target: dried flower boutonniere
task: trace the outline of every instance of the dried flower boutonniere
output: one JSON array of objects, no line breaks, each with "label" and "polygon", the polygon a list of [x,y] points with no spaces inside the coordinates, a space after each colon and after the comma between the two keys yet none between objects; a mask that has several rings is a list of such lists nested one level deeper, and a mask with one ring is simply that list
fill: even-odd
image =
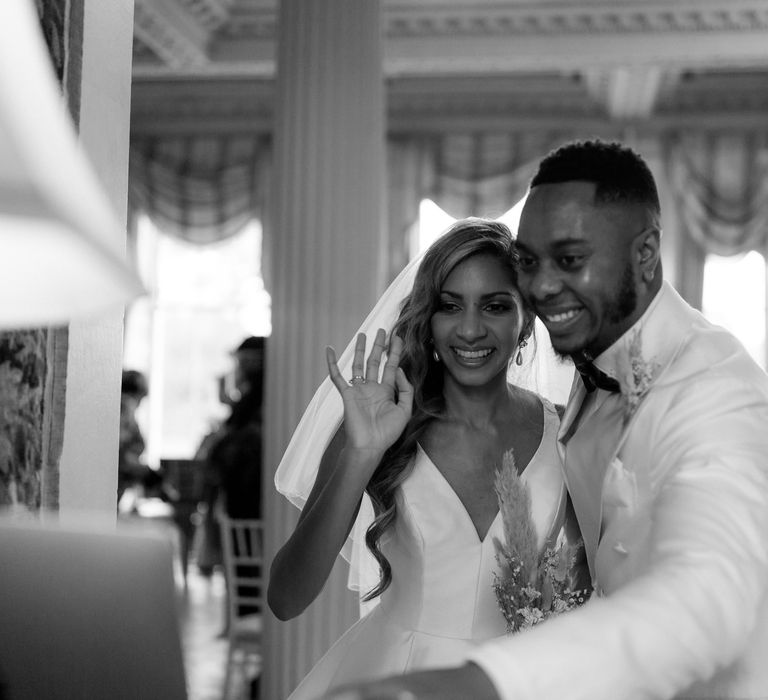
[{"label": "dried flower boutonniere", "polygon": [[537,548],[537,537],[531,514],[530,491],[518,473],[512,451],[504,454],[502,466],[496,477],[495,485],[502,517],[505,543],[494,538],[497,561],[500,571],[494,574],[494,590],[509,633],[533,626],[553,615],[570,610],[584,602],[589,597],[589,591],[571,589],[571,573],[580,544],[570,545],[562,539],[539,555]]},{"label": "dried flower boutonniere", "polygon": [[621,384],[624,404],[624,426],[628,423],[643,398],[649,391],[659,369],[659,364],[653,360],[649,361],[644,360],[642,353],[642,338],[640,329],[636,329],[633,334],[628,347],[630,368],[627,374],[627,381]]}]

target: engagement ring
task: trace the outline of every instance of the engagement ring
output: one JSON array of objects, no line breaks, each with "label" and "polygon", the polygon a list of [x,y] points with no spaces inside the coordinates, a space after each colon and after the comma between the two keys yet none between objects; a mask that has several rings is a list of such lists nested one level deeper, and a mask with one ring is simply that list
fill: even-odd
[{"label": "engagement ring", "polygon": [[366,380],[364,376],[360,375],[354,375],[349,381],[349,385],[353,385],[357,383],[366,383]]}]

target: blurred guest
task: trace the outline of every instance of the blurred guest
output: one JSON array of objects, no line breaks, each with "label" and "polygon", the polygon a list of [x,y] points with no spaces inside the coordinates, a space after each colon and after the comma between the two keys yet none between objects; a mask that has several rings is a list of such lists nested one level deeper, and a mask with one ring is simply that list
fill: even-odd
[{"label": "blurred guest", "polygon": [[245,339],[235,350],[234,388],[230,415],[220,429],[208,452],[208,462],[218,485],[218,496],[223,511],[231,518],[259,518],[261,514],[261,442],[263,387],[264,338],[251,336]]},{"label": "blurred guest", "polygon": [[158,487],[161,481],[159,474],[146,465],[142,458],[145,448],[145,441],[136,418],[136,411],[148,392],[147,380],[141,372],[134,370],[124,370],[122,374],[120,413],[118,467],[118,491],[117,498],[119,503],[128,487],[140,487],[144,489]]},{"label": "blurred guest", "polygon": [[205,503],[207,508],[203,525],[203,535],[198,558],[198,566],[203,574],[209,574],[214,566],[221,562],[221,548],[216,517],[219,511],[234,519],[253,519],[261,517],[261,439],[265,338],[252,336],[247,338],[233,351],[234,369],[230,383],[223,377],[220,386],[220,399],[231,406],[230,415],[217,430],[205,437],[195,457],[206,461]]}]

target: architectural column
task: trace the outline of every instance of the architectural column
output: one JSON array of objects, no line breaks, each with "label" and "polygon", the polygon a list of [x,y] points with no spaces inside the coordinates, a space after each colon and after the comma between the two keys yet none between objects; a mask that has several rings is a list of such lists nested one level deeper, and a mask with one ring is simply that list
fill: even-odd
[{"label": "architectural column", "polygon": [[[264,508],[267,538],[267,563],[293,530],[298,512],[275,492],[272,475],[309,398],[326,373],[324,347],[330,344],[342,350],[382,290],[387,262],[384,251],[384,95],[378,0],[282,0],[279,13],[273,193],[272,210],[265,228],[265,274],[272,298],[272,335],[268,342],[264,460]],[[346,588],[347,565],[339,559],[319,599],[297,619],[285,624],[266,613],[261,700],[284,699],[322,654],[357,617],[358,601]]]},{"label": "architectural column", "polygon": [[[60,459],[59,510],[62,521],[85,510],[113,523],[116,515],[117,465],[122,355],[123,307],[94,319],[72,322],[69,326],[66,368],[66,390],[62,450]],[[78,127],[81,141],[95,171],[121,222],[126,220],[133,21],[133,0],[82,0],[71,3],[69,41],[69,51],[81,51],[79,71],[67,76],[68,90],[79,94]]]}]

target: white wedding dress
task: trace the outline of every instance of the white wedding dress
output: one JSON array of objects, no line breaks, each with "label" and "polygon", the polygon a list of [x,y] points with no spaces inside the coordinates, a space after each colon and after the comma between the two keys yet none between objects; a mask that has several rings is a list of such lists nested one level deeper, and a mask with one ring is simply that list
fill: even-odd
[{"label": "white wedding dress", "polygon": [[[330,688],[346,683],[377,678],[411,671],[460,664],[471,646],[506,633],[506,623],[496,601],[493,586],[493,574],[497,569],[493,538],[504,539],[501,515],[497,515],[484,539],[480,540],[473,523],[457,495],[424,451],[419,448],[411,472],[397,494],[398,513],[395,525],[382,541],[382,548],[392,567],[393,579],[378,605],[344,634],[304,679],[288,700],[314,700]],[[540,445],[522,475],[530,490],[533,519],[541,548],[559,532],[564,511],[565,491],[555,445],[559,421],[554,405],[544,401],[544,428]]]}]

